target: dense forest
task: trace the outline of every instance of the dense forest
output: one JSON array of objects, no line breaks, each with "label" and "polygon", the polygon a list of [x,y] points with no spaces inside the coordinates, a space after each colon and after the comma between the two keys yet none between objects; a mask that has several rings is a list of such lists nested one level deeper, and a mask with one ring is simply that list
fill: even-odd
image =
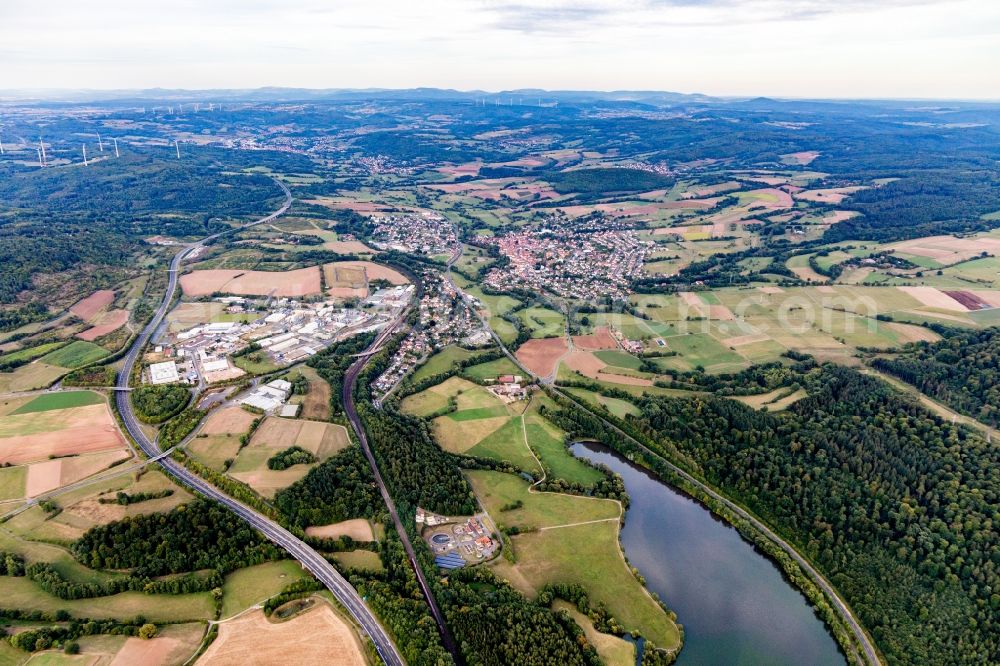
[{"label": "dense forest", "polygon": [[95,569],[130,569],[135,576],[156,576],[210,569],[226,572],[266,561],[283,557],[283,551],[267,541],[231,511],[204,500],[196,500],[169,512],[130,517],[90,529],[71,546],[72,553],[82,564]]},{"label": "dense forest", "polygon": [[917,343],[894,357],[872,359],[872,366],[894,375],[918,388],[921,392],[946,404],[960,412],[992,426],[1000,426],[1000,327],[977,331],[949,331],[945,338],[935,343]]},{"label": "dense forest", "polygon": [[275,505],[292,524],[302,527],[327,524],[358,517],[373,517],[383,506],[374,483],[374,479],[367,461],[358,446],[351,446],[313,469],[303,478],[277,494],[274,501]]},{"label": "dense forest", "polygon": [[654,190],[660,188],[668,188],[673,185],[674,179],[645,170],[624,168],[591,168],[547,173],[544,177],[556,191],[562,194],[573,193],[606,195],[617,192],[629,192]]},{"label": "dense forest", "polygon": [[343,413],[342,393],[344,376],[347,370],[355,360],[354,355],[366,349],[376,337],[375,332],[358,335],[336,343],[310,358],[305,364],[314,368],[323,379],[328,382],[331,388],[331,410],[332,416],[337,416]]},{"label": "dense forest", "polygon": [[823,366],[806,372],[798,379],[810,394],[779,415],[756,411],[740,403],[720,397],[640,398],[641,417],[629,417],[628,427],[667,456],[680,459],[788,535],[808,557],[817,562],[858,613],[891,664],[994,664],[1000,655],[999,606],[1000,534],[994,524],[1000,497],[1000,452],[975,434],[950,426],[880,381],[845,368]]},{"label": "dense forest", "polygon": [[129,152],[119,159],[96,162],[86,169],[51,169],[22,171],[0,163],[0,266],[0,303],[12,303],[21,291],[33,289],[35,277],[78,270],[74,281],[86,281],[79,291],[107,286],[102,276],[132,268],[137,254],[150,251],[141,241],[152,235],[201,236],[227,228],[226,221],[269,212],[281,199],[281,191],[268,177],[258,174],[243,175],[225,172],[214,159],[171,160],[154,152]]},{"label": "dense forest", "polygon": [[142,385],[135,388],[130,395],[133,407],[139,419],[146,423],[153,424],[161,423],[180,413],[188,404],[191,398],[191,391],[186,387],[179,384],[167,384],[165,385]]}]

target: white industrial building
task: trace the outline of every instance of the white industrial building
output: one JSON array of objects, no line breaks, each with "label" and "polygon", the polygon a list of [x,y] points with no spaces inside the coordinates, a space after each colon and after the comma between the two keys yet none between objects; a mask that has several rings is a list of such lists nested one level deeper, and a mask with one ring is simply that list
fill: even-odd
[{"label": "white industrial building", "polygon": [[149,371],[150,383],[156,385],[172,383],[180,381],[180,379],[175,361],[163,361],[165,362],[156,363],[149,365]]},{"label": "white industrial building", "polygon": [[286,402],[290,394],[292,385],[289,381],[279,379],[268,383],[267,385],[259,386],[248,396],[241,400],[241,404],[256,408],[268,413],[274,412]]}]

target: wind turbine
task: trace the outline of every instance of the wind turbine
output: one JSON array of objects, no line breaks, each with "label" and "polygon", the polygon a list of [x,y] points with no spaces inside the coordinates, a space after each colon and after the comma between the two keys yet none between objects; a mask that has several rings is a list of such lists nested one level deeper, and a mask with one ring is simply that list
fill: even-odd
[{"label": "wind turbine", "polygon": [[180,159],[179,144],[177,140],[175,138],[175,147],[177,159]]},{"label": "wind turbine", "polygon": [[47,157],[44,143],[41,137],[39,141],[41,152],[41,163],[42,167],[47,166]]},{"label": "wind turbine", "polygon": [[83,158],[84,166],[88,166],[88,163],[86,151],[86,145],[85,142],[82,146],[83,152]]},{"label": "wind turbine", "polygon": [[101,136],[99,132],[97,132],[97,137],[99,142],[99,146],[100,152],[104,152],[103,144]]},{"label": "wind turbine", "polygon": [[115,153],[116,158],[120,157],[117,141],[117,139],[113,137]]},{"label": "wind turbine", "polygon": [[36,149],[38,157],[39,167],[43,166],[42,160],[41,149],[36,147]]},{"label": "wind turbine", "polygon": [[0,155],[5,155],[2,141],[2,138],[0,138]]}]

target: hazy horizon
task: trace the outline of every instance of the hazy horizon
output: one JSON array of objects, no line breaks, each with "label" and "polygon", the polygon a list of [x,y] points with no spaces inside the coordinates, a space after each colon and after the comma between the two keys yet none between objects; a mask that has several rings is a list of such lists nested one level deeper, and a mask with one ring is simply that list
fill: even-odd
[{"label": "hazy horizon", "polygon": [[5,74],[1,87],[8,90],[254,89],[261,87],[328,89],[404,89],[420,87],[463,90],[506,90],[518,88],[589,91],[673,91],[717,96],[815,99],[1000,100],[1000,78],[992,74],[1000,63],[1000,4],[986,0],[882,0],[877,2],[806,0],[522,0],[515,2],[431,0],[415,5],[394,0],[380,2],[301,0],[285,3],[274,0],[219,0],[206,7],[192,0],[153,6],[121,0],[99,0],[84,4],[60,0],[8,0],[0,9],[6,31],[0,52]]}]

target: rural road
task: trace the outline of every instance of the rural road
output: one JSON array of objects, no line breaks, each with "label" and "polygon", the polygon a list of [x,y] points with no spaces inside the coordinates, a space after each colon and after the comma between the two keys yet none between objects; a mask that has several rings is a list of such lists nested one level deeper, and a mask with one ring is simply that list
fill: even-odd
[{"label": "rural road", "polygon": [[[364,427],[357,413],[353,395],[358,376],[372,355],[377,353],[410,311],[409,307],[387,326],[347,370],[344,377],[342,391],[342,400],[345,412],[371,468],[383,500],[386,505],[431,613],[439,629],[443,645],[452,655],[457,664],[463,663],[459,650],[448,628],[443,615],[426,580],[424,573],[417,560],[413,546],[399,516],[394,502],[388,490],[368,441]],[[418,287],[415,298],[419,299],[421,290],[416,276],[408,271],[405,272]],[[452,260],[453,262],[460,255],[460,250]]]},{"label": "rural road", "polygon": [[[389,666],[403,666],[405,662],[385,630],[357,592],[326,559],[283,527],[222,492],[212,484],[193,473],[169,456],[163,456],[157,460],[165,471],[183,484],[227,508],[289,553],[329,589],[371,639],[383,661]],[[124,359],[124,364],[116,380],[116,403],[126,429],[145,454],[152,459],[162,455],[157,444],[146,436],[134,414],[127,389],[135,363],[168,310],[175,295],[180,267],[185,257],[205,242],[231,232],[225,231],[187,246],[175,255],[170,264],[168,284],[163,300],[152,319],[136,339]],[[284,184],[276,180],[286,196],[283,206],[274,213],[242,227],[245,228],[273,221],[288,210],[292,201],[291,193]]]},{"label": "rural road", "polygon": [[506,346],[489,324],[488,319],[472,306],[467,295],[455,284],[448,271],[447,277],[469,306],[473,310],[505,356],[524,372],[525,376],[533,377],[561,397],[572,402],[576,407],[590,414],[640,448],[649,455],[661,460],[670,470],[717,501],[751,525],[791,557],[813,582],[822,590],[834,609],[852,633],[863,654],[859,654],[867,664],[878,666],[882,664],[878,651],[853,612],[827,579],[791,545],[760,520],[695,477],[691,475],[659,454],[651,450],[599,414],[593,411],[572,396],[564,393],[555,387],[553,378],[540,378],[525,367]]}]

